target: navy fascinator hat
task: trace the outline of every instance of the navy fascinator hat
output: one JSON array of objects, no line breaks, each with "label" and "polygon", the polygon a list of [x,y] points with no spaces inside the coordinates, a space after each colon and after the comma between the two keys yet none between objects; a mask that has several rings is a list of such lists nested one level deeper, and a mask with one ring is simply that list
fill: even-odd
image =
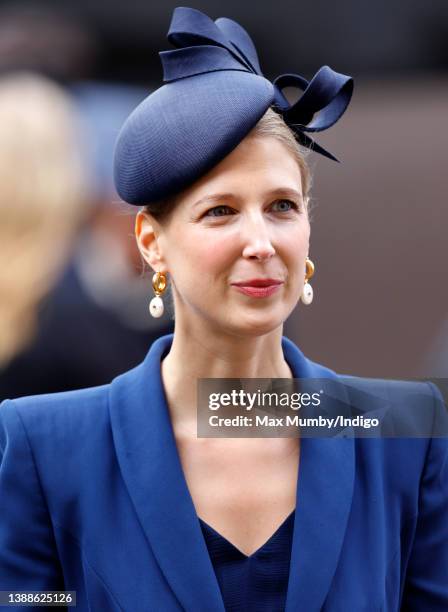
[{"label": "navy fascinator hat", "polygon": [[[302,145],[336,161],[335,157],[311,139],[308,134],[328,129],[341,117],[348,105],[353,91],[353,81],[351,77],[336,72],[327,66],[321,67],[310,81],[296,74],[283,74],[271,82],[263,76],[254,44],[245,29],[236,22],[227,18],[220,18],[215,21],[196,9],[179,7],[174,10],[167,38],[177,49],[159,52],[162,63],[164,85],[144,99],[128,118],[121,129],[115,146],[114,169],[115,186],[120,197],[129,204],[144,205],[176,194],[199,178],[227,156],[246,136],[270,107],[281,115]],[[282,92],[288,86],[304,91],[297,101],[290,104]]]}]

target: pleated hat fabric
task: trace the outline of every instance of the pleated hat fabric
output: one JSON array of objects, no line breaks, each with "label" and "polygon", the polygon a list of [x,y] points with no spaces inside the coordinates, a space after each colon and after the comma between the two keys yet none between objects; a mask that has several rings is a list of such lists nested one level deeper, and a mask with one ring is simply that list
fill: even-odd
[{"label": "pleated hat fabric", "polygon": [[[164,85],[148,96],[129,116],[118,135],[114,157],[114,179],[118,194],[126,202],[139,206],[175,195],[207,172],[228,155],[246,136],[270,106],[279,113],[295,133],[301,144],[332,159],[336,158],[312,140],[305,132],[321,131],[331,126],[341,117],[348,105],[353,91],[353,80],[348,76],[337,73],[327,66],[322,67],[309,82],[297,74],[284,74],[271,82],[262,75],[254,44],[246,31],[235,21],[223,17],[214,21],[198,10],[179,6],[174,11],[167,39],[178,48],[160,53],[164,74]],[[289,104],[282,91],[286,87],[296,87],[304,92],[294,104]]]}]

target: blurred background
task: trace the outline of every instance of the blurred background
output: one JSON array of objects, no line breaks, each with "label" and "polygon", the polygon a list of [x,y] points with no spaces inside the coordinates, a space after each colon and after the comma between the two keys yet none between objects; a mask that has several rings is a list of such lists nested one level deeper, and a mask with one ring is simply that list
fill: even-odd
[{"label": "blurred background", "polygon": [[[13,237],[7,250],[0,248],[0,335],[5,339],[0,346],[0,398],[101,384],[142,360],[154,338],[173,329],[169,311],[161,320],[151,319],[147,309],[152,293],[149,277],[141,274],[141,262],[133,240],[133,209],[119,202],[112,185],[111,168],[114,139],[127,114],[162,81],[158,51],[171,48],[165,37],[176,2],[72,0],[1,1],[0,6],[0,139],[0,159],[16,160],[0,169],[0,233]],[[339,165],[315,154],[310,156],[314,175],[311,256],[317,270],[312,282],[316,297],[310,307],[299,306],[286,324],[285,333],[311,358],[341,372],[357,375],[403,378],[448,376],[447,190],[446,186],[448,106],[448,5],[447,1],[349,0],[339,3],[321,1],[259,0],[256,5],[229,0],[224,4],[213,1],[186,3],[214,18],[225,16],[236,19],[249,31],[256,45],[265,76],[271,80],[281,73],[294,72],[309,78],[324,64],[355,78],[355,93],[348,111],[335,127],[315,138],[343,161]],[[54,126],[42,120],[32,146],[19,137],[34,111],[42,117],[54,115],[54,96],[66,122],[76,126],[57,151],[67,173],[76,170],[81,187],[59,201],[70,229],[51,228],[52,235],[61,237],[47,254],[26,262],[21,244],[34,240],[23,232],[32,206],[37,219],[45,215],[47,196],[30,198],[40,180],[27,170],[46,157]],[[13,126],[23,149],[3,136],[6,124]],[[77,162],[63,152],[77,150]],[[10,220],[11,207],[18,211],[17,219]],[[49,178],[45,188],[55,194]]]}]

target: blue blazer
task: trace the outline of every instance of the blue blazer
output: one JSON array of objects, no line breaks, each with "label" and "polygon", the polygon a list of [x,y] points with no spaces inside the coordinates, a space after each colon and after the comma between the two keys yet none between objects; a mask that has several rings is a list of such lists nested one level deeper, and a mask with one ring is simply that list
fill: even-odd
[{"label": "blue blazer", "polygon": [[[0,409],[0,590],[77,590],[77,612],[179,612],[224,612],[222,598],[178,456],[161,380],[160,361],[169,350],[173,335],[164,336],[153,344],[144,362],[106,386],[3,402]],[[425,438],[360,438],[345,434],[325,438],[302,438],[302,444],[286,612],[397,612],[446,612],[448,608],[448,439],[430,436],[435,422],[447,424],[448,417],[434,385],[347,378],[346,402],[359,411],[381,416],[394,409],[396,418],[408,421],[409,428],[426,428]],[[338,378],[335,373],[306,359],[292,341],[282,338],[283,351],[295,377]]]}]

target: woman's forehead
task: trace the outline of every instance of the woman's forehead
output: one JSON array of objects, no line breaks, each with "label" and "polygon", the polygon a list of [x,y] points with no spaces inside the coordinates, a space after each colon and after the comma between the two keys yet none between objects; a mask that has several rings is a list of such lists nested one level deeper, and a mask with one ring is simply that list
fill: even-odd
[{"label": "woman's forehead", "polygon": [[301,172],[296,160],[290,151],[279,141],[271,137],[247,139],[222,161],[204,176],[184,191],[181,198],[195,203],[199,200],[218,194],[240,196],[244,193],[256,192],[268,194],[285,190],[302,192],[301,185]]}]

